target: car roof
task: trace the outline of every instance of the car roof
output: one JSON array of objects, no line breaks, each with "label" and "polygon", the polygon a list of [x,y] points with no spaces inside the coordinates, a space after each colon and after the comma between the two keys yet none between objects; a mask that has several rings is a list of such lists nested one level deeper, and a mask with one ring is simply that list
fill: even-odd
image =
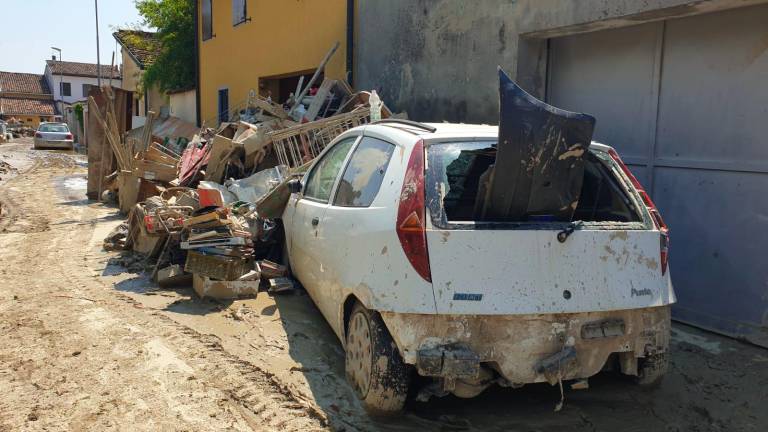
[{"label": "car roof", "polygon": [[[455,140],[459,139],[476,140],[496,140],[498,137],[498,126],[493,125],[481,124],[449,123],[422,123],[422,125],[429,127],[434,128],[434,131],[424,129],[416,125],[412,125],[403,123],[382,123],[378,124],[371,124],[364,126],[366,131],[373,131],[385,135],[394,133],[398,135],[405,134],[413,138],[414,137],[428,141]],[[607,151],[610,147],[604,144],[592,141],[589,148],[600,151]]]}]

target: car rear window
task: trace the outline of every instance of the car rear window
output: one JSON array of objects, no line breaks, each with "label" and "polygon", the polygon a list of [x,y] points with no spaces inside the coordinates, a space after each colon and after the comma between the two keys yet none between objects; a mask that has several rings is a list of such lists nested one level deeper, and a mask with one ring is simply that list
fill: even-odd
[{"label": "car rear window", "polygon": [[428,147],[429,169],[428,178],[431,178],[429,191],[437,198],[442,197],[442,208],[448,221],[470,221],[474,220],[476,198],[481,177],[495,161],[496,153],[496,142],[487,141],[485,142],[473,142],[434,144]]},{"label": "car rear window", "polygon": [[66,125],[52,124],[45,124],[39,126],[39,131],[42,132],[55,132],[66,133],[70,131]]},{"label": "car rear window", "polygon": [[367,207],[371,205],[378,193],[395,146],[387,142],[371,137],[364,137],[352,155],[339,185],[334,204],[338,206],[353,207]]},{"label": "car rear window", "polygon": [[[480,189],[479,185],[484,183],[496,158],[496,141],[484,141],[482,142],[464,142],[431,144],[428,148],[427,196],[434,223],[441,227],[450,222],[491,222],[474,217],[482,210],[476,207],[481,200],[477,199]],[[605,222],[634,222],[642,220],[625,191],[617,180],[610,167],[589,151],[585,157],[585,171],[579,203],[575,211],[573,220]]]}]

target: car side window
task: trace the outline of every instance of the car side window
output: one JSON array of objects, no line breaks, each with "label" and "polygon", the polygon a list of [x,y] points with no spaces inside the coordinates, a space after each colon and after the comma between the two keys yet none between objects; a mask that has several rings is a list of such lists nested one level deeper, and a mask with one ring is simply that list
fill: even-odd
[{"label": "car side window", "polygon": [[385,141],[370,137],[364,137],[353,153],[343,175],[336,194],[334,205],[348,207],[367,207],[371,205],[379,191],[391,157],[396,146]]},{"label": "car side window", "polygon": [[304,197],[324,202],[329,200],[333,186],[337,177],[348,154],[350,149],[358,137],[350,137],[340,141],[331,147],[323,156],[314,167],[309,176],[305,188]]}]

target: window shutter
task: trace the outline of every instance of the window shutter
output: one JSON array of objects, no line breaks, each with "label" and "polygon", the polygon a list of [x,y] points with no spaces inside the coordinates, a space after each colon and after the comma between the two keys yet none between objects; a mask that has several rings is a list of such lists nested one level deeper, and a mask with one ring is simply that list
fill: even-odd
[{"label": "window shutter", "polygon": [[245,21],[247,13],[246,8],[246,0],[232,0],[232,24],[235,25],[239,24]]},{"label": "window shutter", "polygon": [[207,40],[213,37],[212,9],[212,0],[202,0],[202,24],[203,40]]}]

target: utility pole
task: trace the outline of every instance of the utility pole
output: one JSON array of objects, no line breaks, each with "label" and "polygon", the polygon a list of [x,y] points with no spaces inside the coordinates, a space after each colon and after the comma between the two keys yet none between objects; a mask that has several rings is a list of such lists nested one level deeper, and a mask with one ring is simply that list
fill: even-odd
[{"label": "utility pole", "polygon": [[97,56],[97,82],[100,89],[101,87],[101,70],[100,57],[99,38],[99,34],[98,11],[98,0],[94,0],[95,7],[96,29],[96,34]]}]

